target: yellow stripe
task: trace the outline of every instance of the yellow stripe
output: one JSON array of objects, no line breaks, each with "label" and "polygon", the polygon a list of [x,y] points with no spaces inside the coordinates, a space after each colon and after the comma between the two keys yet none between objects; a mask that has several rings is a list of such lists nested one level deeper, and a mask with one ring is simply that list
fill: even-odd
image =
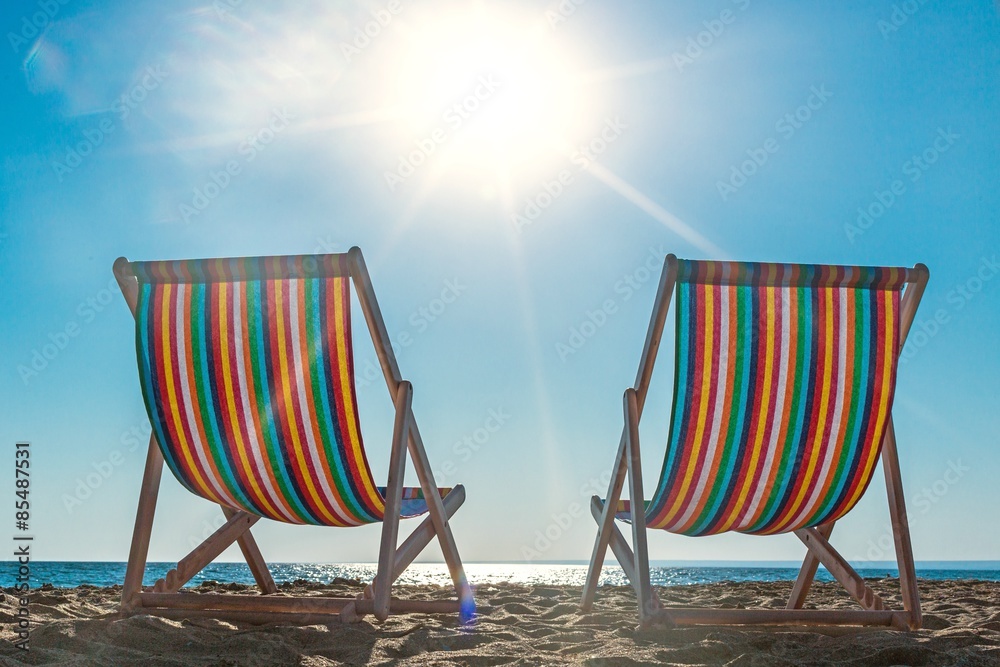
[{"label": "yellow stripe", "polygon": [[711,286],[698,286],[705,291],[705,304],[704,309],[706,320],[702,330],[708,333],[705,337],[706,344],[703,357],[702,390],[695,436],[692,450],[684,461],[686,468],[680,490],[674,502],[660,523],[665,526],[675,517],[691,483],[704,437],[711,382],[711,371],[714,348],[714,338],[712,334],[715,330],[714,315],[714,293]]},{"label": "yellow stripe", "polygon": [[342,277],[332,281],[335,298],[335,333],[337,338],[338,364],[342,397],[353,459],[358,467],[361,479],[371,504],[380,511],[384,511],[384,502],[380,494],[376,490],[368,471],[363,464],[366,459],[361,446],[361,440],[357,428],[357,418],[354,411],[353,398],[351,394],[353,383],[348,365],[346,337],[348,333],[342,325],[345,321],[345,307],[341,285]]},{"label": "yellow stripe", "polygon": [[172,296],[173,286],[168,283],[163,285],[163,292],[161,302],[161,325],[160,329],[163,362],[168,401],[166,408],[172,419],[182,454],[197,486],[201,489],[203,495],[217,502],[220,500],[203,478],[193,458],[191,450],[191,444],[187,441],[180,415],[180,409],[181,405],[173,379],[173,363],[170,346],[171,320],[170,315],[171,307],[175,305]]},{"label": "yellow stripe", "polygon": [[[896,359],[895,339],[897,310],[893,302],[894,292],[890,290],[883,290],[879,292],[884,300],[885,334],[883,338],[884,344],[883,354],[885,359],[882,377],[882,393],[876,416],[876,425],[874,433],[882,434],[888,414],[888,403],[892,377],[892,369]],[[863,469],[862,480],[870,480],[881,449],[881,440],[873,443]],[[858,484],[846,508],[852,508],[859,498],[867,484]],[[877,322],[872,322],[872,326],[877,326]]]},{"label": "yellow stripe", "polygon": [[[236,376],[232,369],[229,353],[229,337],[230,327],[228,318],[229,308],[228,283],[219,283],[218,302],[223,306],[218,309],[219,317],[219,328],[218,332],[221,355],[222,373],[226,404],[235,442],[235,446],[244,472],[254,492],[255,500],[265,506],[268,512],[273,517],[281,516],[274,508],[262,492],[258,484],[257,477],[250,465],[245,445],[239,424],[239,417],[236,406],[232,379]],[[251,422],[251,417],[247,415],[247,423]]]},{"label": "yellow stripe", "polygon": [[[751,458],[737,501],[729,517],[718,532],[725,532],[732,526],[746,502],[750,489],[750,484],[756,477],[755,473],[760,456],[765,430],[769,421],[768,417],[771,388],[774,371],[774,345],[776,334],[774,299],[776,288],[768,286],[765,290],[765,300],[766,322],[765,336],[766,344],[763,393],[761,397],[757,431],[754,438],[754,442],[751,452]],[[766,483],[767,479],[760,479],[759,483]],[[786,345],[786,340],[781,342]]]},{"label": "yellow stripe", "polygon": [[793,503],[783,514],[781,521],[775,525],[775,532],[786,527],[797,514],[807,493],[811,490],[820,453],[829,410],[832,390],[831,384],[833,347],[833,288],[823,288],[825,315],[825,340],[823,366],[823,375],[820,408],[817,420],[817,426],[812,445],[812,450],[803,479],[803,483]]},{"label": "yellow stripe", "polygon": [[330,523],[337,524],[342,522],[330,514],[316,489],[304,459],[304,450],[300,441],[297,426],[294,422],[294,405],[291,394],[290,378],[287,355],[285,351],[286,339],[282,302],[282,286],[285,280],[275,280],[275,317],[278,342],[278,355],[280,371],[280,380],[282,392],[288,416],[289,430],[292,439],[293,449],[302,476],[305,481],[307,489],[319,510]]}]

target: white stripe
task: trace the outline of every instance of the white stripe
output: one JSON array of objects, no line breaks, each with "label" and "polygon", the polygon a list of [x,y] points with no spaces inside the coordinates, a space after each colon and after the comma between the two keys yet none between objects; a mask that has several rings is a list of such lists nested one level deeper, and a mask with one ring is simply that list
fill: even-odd
[{"label": "white stripe", "polygon": [[685,511],[681,517],[672,523],[672,527],[684,526],[690,519],[699,505],[702,498],[712,486],[707,482],[710,477],[714,479],[721,471],[714,470],[711,464],[720,445],[719,441],[726,394],[726,379],[730,373],[729,354],[729,290],[723,287],[719,292],[720,315],[718,325],[719,370],[716,378],[721,391],[717,391],[712,424],[708,445],[700,477]]},{"label": "white stripe", "polygon": [[[236,375],[244,417],[247,422],[247,433],[246,444],[256,466],[261,473],[257,480],[262,484],[273,507],[289,522],[298,523],[300,520],[286,510],[280,499],[281,495],[274,489],[270,477],[266,472],[270,467],[265,462],[263,453],[264,447],[258,439],[257,431],[253,423],[254,406],[250,405],[246,371],[247,365],[242,344],[237,344],[234,364],[236,368]],[[232,284],[232,299],[234,306],[232,315],[233,339],[241,342],[250,335],[245,329],[243,312],[242,283],[236,282]]]},{"label": "white stripe", "polygon": [[216,492],[220,498],[237,507],[242,507],[214,475],[205,453],[207,447],[201,439],[197,423],[195,422],[191,391],[188,381],[187,372],[187,362],[188,350],[186,349],[187,333],[190,327],[184,305],[184,293],[190,289],[190,285],[182,284],[177,284],[175,302],[176,336],[177,357],[175,361],[180,379],[180,391],[184,412],[183,418],[188,425],[192,441],[192,448],[202,465],[205,478]]},{"label": "white stripe", "polygon": [[791,311],[791,288],[786,286],[779,289],[782,308],[781,333],[779,340],[775,341],[776,347],[780,350],[779,365],[778,392],[775,401],[775,411],[773,415],[773,424],[770,438],[766,446],[766,456],[754,492],[750,507],[742,521],[732,527],[735,530],[745,529],[754,524],[757,518],[757,513],[764,494],[768,490],[767,483],[780,457],[775,456],[780,450],[778,442],[785,417],[784,413],[785,399],[791,353],[790,347]]},{"label": "white stripe", "polygon": [[299,433],[305,437],[308,447],[306,453],[312,461],[313,467],[317,472],[314,479],[318,484],[335,514],[343,523],[356,524],[356,520],[352,519],[338,496],[330,487],[325,475],[319,472],[323,469],[318,447],[309,424],[315,420],[315,406],[307,405],[305,401],[306,392],[304,382],[305,372],[300,351],[300,333],[298,321],[298,300],[297,296],[299,280],[289,280],[289,310],[291,326],[290,339],[293,355],[293,377],[296,384],[299,409],[305,426]]},{"label": "white stripe", "polygon": [[840,321],[839,330],[838,363],[838,375],[836,379],[837,391],[831,419],[830,435],[826,441],[826,454],[820,470],[820,475],[812,490],[808,499],[795,518],[793,525],[797,525],[801,522],[806,520],[819,504],[821,491],[834,472],[833,462],[836,451],[835,445],[840,441],[841,434],[840,429],[846,391],[846,340],[847,336],[846,321],[846,288],[837,288],[834,293],[839,297],[838,309]]}]

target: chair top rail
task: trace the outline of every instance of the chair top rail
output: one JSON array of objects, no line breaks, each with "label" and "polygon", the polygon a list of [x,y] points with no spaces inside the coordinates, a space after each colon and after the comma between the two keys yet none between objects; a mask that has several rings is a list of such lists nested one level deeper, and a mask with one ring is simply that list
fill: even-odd
[{"label": "chair top rail", "polygon": [[171,260],[119,262],[115,265],[130,273],[143,283],[197,283],[230,282],[269,279],[285,279],[331,277],[349,277],[351,272],[348,252],[332,254],[313,254],[299,255]]},{"label": "chair top rail", "polygon": [[722,261],[678,259],[670,254],[667,260],[677,262],[677,282],[689,283],[731,285],[791,286],[818,287],[845,287],[879,289],[901,289],[906,283],[917,283],[925,280],[929,272],[926,266],[918,263],[912,268],[900,267],[848,266],[836,265]]}]

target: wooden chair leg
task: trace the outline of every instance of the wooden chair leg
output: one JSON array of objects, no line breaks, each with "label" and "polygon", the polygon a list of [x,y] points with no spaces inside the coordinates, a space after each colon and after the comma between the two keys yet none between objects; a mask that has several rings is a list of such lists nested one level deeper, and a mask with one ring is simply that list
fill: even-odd
[{"label": "wooden chair leg", "polygon": [[412,388],[409,382],[403,381],[399,385],[395,402],[396,411],[389,466],[378,568],[373,585],[375,602],[374,607],[376,619],[383,621],[388,617],[399,526],[403,483],[405,471],[405,442],[408,437],[409,419],[412,403]]},{"label": "wooden chair leg", "polygon": [[[668,311],[676,281],[679,262],[673,254],[668,254],[665,258],[634,385],[636,406],[636,422],[641,416],[660,344]],[[627,470],[627,436],[628,422],[625,423],[612,471],[612,477],[601,517],[597,520],[598,530],[581,601],[581,609],[586,612],[592,607],[614,524],[616,512]]]},{"label": "wooden chair leg", "polygon": [[642,480],[641,462],[638,423],[637,392],[631,388],[625,391],[623,398],[628,447],[628,474],[631,504],[632,526],[632,540],[635,558],[634,565],[635,578],[634,583],[638,600],[640,622],[644,623],[658,611],[657,607],[654,603],[650,581],[644,495]]},{"label": "wooden chair leg", "polygon": [[[259,549],[251,533],[248,531],[238,538],[237,542],[257,584],[263,594],[277,594],[277,588]],[[234,509],[224,506],[220,506],[227,520],[231,519],[238,513]]]},{"label": "wooden chair leg", "polygon": [[[608,539],[608,544],[619,563],[630,585],[635,587],[637,579],[635,571],[635,554],[616,525],[612,524],[609,530]],[[591,502],[591,512],[595,519],[599,521],[602,515],[605,506],[597,496],[593,496]]]},{"label": "wooden chair leg", "polygon": [[831,574],[865,610],[876,611],[885,609],[884,602],[872,589],[865,584],[863,579],[854,569],[830,544],[816,528],[807,528],[794,531],[795,533]]},{"label": "wooden chair leg", "polygon": [[124,582],[121,605],[123,612],[127,613],[140,605],[138,595],[142,589],[142,582],[148,555],[148,550],[164,460],[155,436],[150,435],[136,518]]},{"label": "wooden chair leg", "polygon": [[[801,609],[809,592],[819,565],[821,561],[808,549],[797,578],[794,584],[787,604],[785,609]],[[836,522],[830,522],[819,527],[818,531],[825,539],[829,540]]]},{"label": "wooden chair leg", "polygon": [[168,572],[165,578],[157,581],[154,587],[154,592],[160,593],[177,591],[193,577],[203,569],[248,531],[261,517],[241,511],[236,511],[231,518],[200,545],[178,562],[177,566]]},{"label": "wooden chair leg", "polygon": [[597,503],[601,508],[600,514],[595,516],[598,529],[585,583],[581,603],[581,610],[585,612],[592,608],[606,553],[609,546],[617,508],[627,475],[626,444],[626,435],[623,431],[621,442],[616,456],[609,488],[603,504],[597,496],[593,496],[592,503]]},{"label": "wooden chair leg", "polygon": [[[398,548],[395,553],[390,583],[394,583],[415,559],[430,543],[436,535],[435,527],[431,519],[428,515],[422,521],[418,527],[408,536]],[[446,514],[449,519],[454,515],[464,502],[465,498],[464,486],[458,485],[444,498],[443,503]],[[362,615],[355,604],[351,603],[344,608],[341,613],[341,619],[345,622],[356,622]],[[373,586],[368,586],[362,596],[367,599],[374,598],[374,590]]]},{"label": "wooden chair leg", "polygon": [[902,598],[904,609],[910,614],[909,629],[919,629],[922,624],[922,613],[905,503],[904,498],[893,422],[890,416],[883,444],[882,459],[886,482],[889,508],[900,580]]},{"label": "wooden chair leg", "polygon": [[433,525],[458,596],[464,608],[470,611],[474,605],[471,588],[468,582],[446,512],[420,437],[411,415],[409,434],[409,452],[419,481],[428,504],[429,515]]},{"label": "wooden chair leg", "polygon": [[[635,588],[637,584],[641,580],[636,567],[637,557],[616,524],[612,524],[609,530],[608,544],[630,584]],[[644,626],[656,623],[672,628],[675,624],[669,612],[663,610],[657,594],[650,587],[647,599],[647,613],[641,622]],[[591,512],[595,519],[599,521],[605,506],[597,496],[593,496],[591,502]]]},{"label": "wooden chair leg", "polygon": [[[458,550],[427,458],[417,425],[411,412],[408,418],[410,423],[408,443],[409,452],[428,503],[429,514],[432,521],[453,581],[464,608],[471,608],[474,603]],[[352,247],[348,253],[352,262],[351,275],[359,302],[365,317],[390,395],[395,400],[399,385],[402,381],[391,343],[360,248]]]}]

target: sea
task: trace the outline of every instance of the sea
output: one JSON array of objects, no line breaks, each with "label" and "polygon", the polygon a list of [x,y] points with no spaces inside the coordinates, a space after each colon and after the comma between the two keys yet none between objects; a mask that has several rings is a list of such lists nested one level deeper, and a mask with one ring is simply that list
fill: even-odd
[{"label": "sea", "polygon": [[[788,561],[759,562],[699,561],[655,561],[651,564],[651,582],[659,586],[751,581],[790,581],[795,579],[800,564]],[[527,562],[523,563],[465,563],[467,578],[473,586],[488,586],[507,583],[531,585],[583,586],[588,564],[581,562]],[[101,562],[44,561],[31,563],[30,582],[32,589],[47,584],[59,587],[74,587],[84,585],[107,587],[122,583],[125,572],[125,562]],[[340,579],[368,582],[374,577],[376,566],[372,563],[268,563],[275,583],[309,582],[328,583]],[[1000,581],[1000,561],[945,561],[917,563],[917,576],[925,579]],[[191,580],[189,587],[207,582],[255,584],[246,563],[212,563]],[[450,577],[444,564],[418,563],[410,566],[398,580],[400,585],[450,585]],[[899,576],[894,563],[867,563],[857,571],[866,578],[882,578]],[[607,563],[602,572],[601,585],[627,585],[627,579],[619,566]],[[144,574],[144,584],[151,585],[173,567],[173,563],[149,563]],[[0,585],[12,586],[17,567],[7,567],[0,574]],[[832,577],[821,567],[816,580],[832,582]]]}]

